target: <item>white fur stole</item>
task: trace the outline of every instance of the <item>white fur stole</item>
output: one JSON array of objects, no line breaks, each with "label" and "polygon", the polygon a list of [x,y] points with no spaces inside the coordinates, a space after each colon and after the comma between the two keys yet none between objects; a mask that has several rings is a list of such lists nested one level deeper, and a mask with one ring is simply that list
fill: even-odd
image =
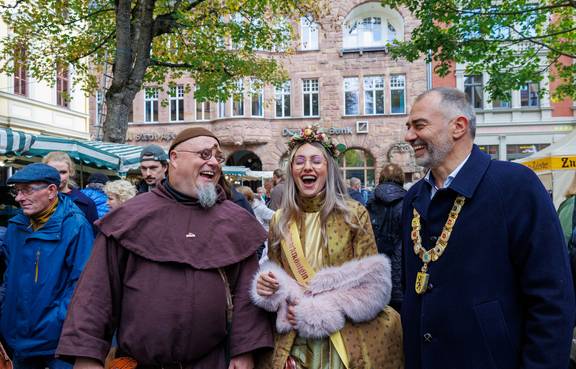
[{"label": "white fur stole", "polygon": [[[374,319],[384,308],[389,303],[392,285],[390,261],[386,255],[375,255],[346,262],[340,266],[324,268],[316,273],[310,282],[308,288],[302,287],[276,263],[268,261],[261,265],[259,272],[254,276],[251,291],[251,297],[254,304],[268,311],[277,313],[276,328],[279,333],[287,333],[292,329],[296,329],[301,337],[318,338],[326,337],[344,327],[346,319],[356,322],[362,322]],[[268,297],[258,295],[256,291],[257,280],[260,274],[271,272],[276,276],[280,286],[276,293]],[[299,300],[295,310],[297,325],[293,328],[287,320],[287,301]]]}]

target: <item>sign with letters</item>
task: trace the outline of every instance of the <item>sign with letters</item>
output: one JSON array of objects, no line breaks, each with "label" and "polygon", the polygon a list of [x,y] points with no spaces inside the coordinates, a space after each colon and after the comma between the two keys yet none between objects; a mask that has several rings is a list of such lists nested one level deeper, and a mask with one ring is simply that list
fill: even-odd
[{"label": "sign with letters", "polygon": [[128,133],[126,140],[128,142],[170,142],[176,137],[176,133],[170,132],[141,132],[137,133]]},{"label": "sign with letters", "polygon": [[576,169],[576,156],[551,156],[553,157],[548,157],[536,159],[521,163],[522,164],[529,167],[535,171],[560,170],[572,170]]},{"label": "sign with letters", "polygon": [[[335,135],[352,135],[354,130],[350,127],[331,127],[329,128],[320,128],[320,131],[332,136]],[[296,134],[300,133],[301,129],[297,128],[283,128],[282,131],[282,136],[286,137],[288,136],[292,136]]]}]

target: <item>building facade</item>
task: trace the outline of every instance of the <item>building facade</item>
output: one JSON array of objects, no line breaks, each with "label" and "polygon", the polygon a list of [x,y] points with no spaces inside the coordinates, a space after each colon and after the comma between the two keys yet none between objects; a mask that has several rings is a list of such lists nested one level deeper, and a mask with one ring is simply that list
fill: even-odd
[{"label": "building facade", "polygon": [[[546,147],[562,138],[576,127],[576,103],[569,99],[557,102],[551,101],[550,94],[556,86],[557,82],[550,82],[549,73],[544,74],[541,83],[527,83],[518,90],[510,91],[509,98],[505,101],[491,100],[485,89],[485,85],[488,80],[488,75],[466,75],[464,64],[455,64],[449,74],[445,77],[432,76],[432,87],[455,87],[464,91],[476,109],[477,117],[477,130],[475,142],[482,150],[490,154],[493,158],[503,160],[516,160],[530,155]],[[544,69],[546,61],[542,55]]]},{"label": "building facade", "polygon": [[[237,82],[243,92],[231,96],[227,102],[195,102],[193,81],[188,79],[177,80],[175,88],[148,86],[135,97],[126,143],[141,145],[154,143],[166,147],[179,131],[190,126],[206,126],[218,136],[227,157],[226,165],[240,165],[255,170],[270,171],[285,165],[288,138],[294,131],[316,123],[331,134],[335,142],[345,144],[347,149],[340,162],[346,178],[359,177],[365,186],[375,186],[379,169],[384,163],[395,162],[401,164],[408,176],[418,169],[414,163],[412,150],[403,141],[407,114],[416,96],[426,90],[426,64],[423,59],[413,63],[392,60],[387,53],[385,45],[394,40],[408,38],[417,21],[405,10],[395,10],[382,6],[379,1],[342,0],[329,2],[331,7],[322,19],[303,18],[294,24],[299,40],[294,54],[278,57],[290,77],[280,89],[266,84],[263,88],[255,88],[249,79]],[[92,104],[92,121],[99,122],[99,104]],[[92,102],[100,101],[104,95],[99,92]],[[191,87],[189,94],[185,87],[188,83]],[[164,107],[162,100],[169,102]]]},{"label": "building facade", "polygon": [[[88,139],[90,135],[89,100],[81,90],[74,84],[74,72],[69,66],[55,66],[54,71],[56,78],[54,86],[32,78],[29,74],[27,66],[27,53],[25,47],[14,51],[17,67],[15,75],[0,74],[0,127],[15,129],[29,133],[70,138]],[[0,21],[0,37],[6,37],[10,32],[6,24]]]}]

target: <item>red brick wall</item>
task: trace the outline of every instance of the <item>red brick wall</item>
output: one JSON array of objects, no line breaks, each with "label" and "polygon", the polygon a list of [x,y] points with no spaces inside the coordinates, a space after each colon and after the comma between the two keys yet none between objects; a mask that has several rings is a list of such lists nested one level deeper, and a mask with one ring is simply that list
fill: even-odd
[{"label": "red brick wall", "polygon": [[456,78],[454,70],[454,63],[451,63],[451,69],[449,73],[445,76],[441,77],[434,72],[434,68],[440,63],[436,62],[433,62],[432,87],[447,87],[456,88]]},{"label": "red brick wall", "polygon": [[[561,101],[557,102],[551,101],[551,105],[553,109],[552,114],[553,117],[573,116],[572,106],[573,102],[571,99],[565,99]],[[560,83],[560,80],[550,81],[550,86],[551,94],[555,89]],[[562,57],[561,60],[562,63],[568,64],[572,61],[567,57]],[[556,69],[552,67],[551,74],[555,74]]]}]

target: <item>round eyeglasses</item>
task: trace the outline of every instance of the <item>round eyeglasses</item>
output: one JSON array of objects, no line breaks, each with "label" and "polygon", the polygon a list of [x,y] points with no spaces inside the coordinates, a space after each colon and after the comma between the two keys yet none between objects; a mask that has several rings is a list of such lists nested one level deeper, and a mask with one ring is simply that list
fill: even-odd
[{"label": "round eyeglasses", "polygon": [[23,196],[28,196],[37,191],[39,191],[47,188],[50,186],[47,184],[43,185],[31,185],[27,187],[21,188],[12,187],[9,189],[10,195],[16,198],[20,192]]},{"label": "round eyeglasses", "polygon": [[226,159],[224,155],[221,151],[215,151],[215,153],[213,153],[213,149],[204,149],[199,151],[195,151],[178,149],[179,150],[173,150],[179,152],[184,152],[193,153],[199,155],[201,159],[206,161],[210,160],[213,156],[219,164],[222,164]]}]

